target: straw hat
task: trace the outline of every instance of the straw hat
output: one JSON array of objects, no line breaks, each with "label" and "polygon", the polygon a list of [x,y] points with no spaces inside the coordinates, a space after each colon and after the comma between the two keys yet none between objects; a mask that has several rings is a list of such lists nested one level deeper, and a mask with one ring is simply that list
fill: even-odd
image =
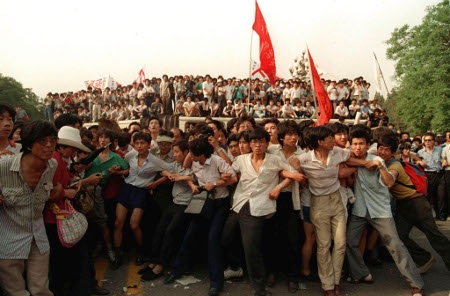
[{"label": "straw hat", "polygon": [[64,126],[59,130],[58,135],[58,144],[63,145],[64,145],[76,148],[88,153],[92,151],[89,148],[82,144],[81,135],[80,137],[80,132],[78,129],[68,126]]}]

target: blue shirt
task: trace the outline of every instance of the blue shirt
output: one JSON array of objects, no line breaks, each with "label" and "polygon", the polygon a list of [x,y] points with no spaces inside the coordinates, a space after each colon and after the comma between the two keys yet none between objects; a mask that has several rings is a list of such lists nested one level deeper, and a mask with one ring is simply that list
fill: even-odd
[{"label": "blue shirt", "polygon": [[427,165],[424,169],[425,171],[432,172],[439,172],[442,170],[441,161],[442,147],[438,146],[434,146],[432,153],[429,153],[426,148],[419,150],[417,154]]},{"label": "blue shirt", "polygon": [[[363,167],[358,167],[357,179],[355,184],[354,191],[356,201],[351,214],[360,217],[366,217],[368,211],[370,218],[391,218],[392,214],[390,202],[390,195],[389,190],[383,180],[380,172],[378,168],[372,171],[367,170]],[[387,170],[385,163],[380,157],[369,154],[368,153],[365,160],[371,160],[375,159],[380,161]]]},{"label": "blue shirt", "polygon": [[172,166],[168,163],[160,159],[149,152],[147,158],[144,162],[139,168],[138,163],[138,154],[130,155],[132,156],[126,158],[130,166],[129,175],[125,178],[125,182],[136,187],[140,188],[144,188],[149,182],[153,182],[158,172],[164,170],[171,171]]}]

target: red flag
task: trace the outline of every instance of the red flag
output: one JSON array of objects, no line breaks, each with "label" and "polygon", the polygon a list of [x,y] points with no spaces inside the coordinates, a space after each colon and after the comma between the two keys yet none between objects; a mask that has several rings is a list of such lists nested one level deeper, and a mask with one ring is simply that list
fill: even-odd
[{"label": "red flag", "polygon": [[317,99],[320,110],[320,115],[317,122],[317,125],[323,125],[327,124],[332,117],[333,112],[331,103],[322,83],[319,75],[311,55],[308,48],[308,57],[310,65],[312,80],[314,89]]},{"label": "red flag", "polygon": [[144,70],[143,68],[139,71],[138,76],[137,78],[136,78],[134,82],[137,83],[144,83],[145,79],[146,79]]},{"label": "red flag", "polygon": [[257,1],[255,1],[256,7],[255,19],[254,23],[252,27],[255,32],[259,35],[260,39],[260,61],[261,65],[260,68],[253,72],[252,75],[258,72],[262,72],[266,74],[269,79],[271,84],[274,85],[276,80],[276,66],[274,54],[274,50],[272,44],[266,25],[264,18],[259,8]]}]

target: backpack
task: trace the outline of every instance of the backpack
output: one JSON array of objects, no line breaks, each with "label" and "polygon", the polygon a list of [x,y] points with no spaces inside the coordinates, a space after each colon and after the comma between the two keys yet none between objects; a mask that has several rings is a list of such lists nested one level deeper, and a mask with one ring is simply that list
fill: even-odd
[{"label": "backpack", "polygon": [[411,162],[405,162],[401,160],[394,159],[389,163],[392,163],[392,161],[399,161],[404,169],[406,173],[409,177],[411,181],[414,185],[408,185],[401,182],[397,180],[395,182],[401,185],[415,190],[419,193],[425,194],[423,195],[426,196],[428,195],[428,181],[425,173],[422,167],[419,166]]}]

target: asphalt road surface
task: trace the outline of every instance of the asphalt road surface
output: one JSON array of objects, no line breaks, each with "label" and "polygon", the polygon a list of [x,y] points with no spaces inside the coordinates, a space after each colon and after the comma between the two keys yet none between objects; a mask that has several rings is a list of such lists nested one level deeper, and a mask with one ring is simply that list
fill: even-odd
[{"label": "asphalt road surface", "polygon": [[[167,296],[177,295],[186,296],[207,295],[209,287],[209,282],[207,268],[205,264],[196,265],[191,275],[200,282],[184,285],[177,283],[169,285],[163,285],[163,277],[149,282],[141,282],[137,272],[141,267],[135,265],[132,256],[128,264],[124,264],[117,271],[109,269],[105,258],[99,258],[97,264],[97,278],[102,286],[110,290],[112,295],[144,295]],[[346,283],[343,279],[341,286],[344,295],[355,296],[373,296],[377,295],[390,296],[404,296],[411,295],[409,286],[399,273],[394,263],[384,262],[382,266],[377,268],[370,268],[376,282],[372,285],[362,284],[355,285]],[[442,260],[432,248],[422,233],[414,229],[412,235],[420,245],[426,248],[436,257],[437,261],[423,277],[425,284],[425,291],[427,296],[450,296],[450,272],[446,270],[445,266]],[[323,295],[319,283],[305,282],[300,282],[301,289],[295,293],[288,293],[286,279],[281,274],[274,287],[269,289],[273,295],[299,295],[310,296]],[[238,296],[253,295],[253,291],[246,277],[243,281],[236,282],[226,281],[222,295]],[[443,233],[450,238],[450,221],[436,222]]]}]

